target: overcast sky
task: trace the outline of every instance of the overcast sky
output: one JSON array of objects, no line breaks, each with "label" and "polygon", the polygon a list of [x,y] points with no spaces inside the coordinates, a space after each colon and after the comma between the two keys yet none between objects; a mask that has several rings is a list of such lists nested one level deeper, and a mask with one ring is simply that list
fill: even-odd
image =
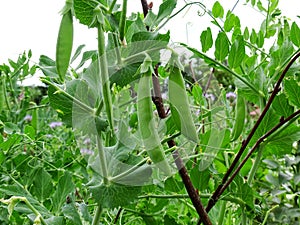
[{"label": "overcast sky", "polygon": [[[31,49],[33,53],[33,62],[37,62],[40,54],[45,54],[54,59],[57,34],[61,17],[59,13],[65,2],[64,0],[0,0],[0,64],[6,63],[8,58],[15,60],[22,51]],[[173,41],[187,42],[194,47],[200,46],[199,37],[202,30],[206,29],[210,20],[208,16],[197,16],[198,7],[194,6],[178,16],[166,28],[171,28],[171,36]],[[242,5],[246,0],[240,0],[234,11],[241,19],[241,24],[258,29],[263,18],[260,14],[255,11],[248,6]],[[74,49],[81,44],[87,44],[86,50],[95,49],[97,45],[96,40],[96,31],[93,29],[87,29],[85,26],[79,25],[76,20],[74,39]],[[280,6],[282,10],[283,14],[295,20],[296,18],[299,0],[281,0]],[[141,11],[140,0],[128,0],[130,11]],[[227,9],[231,9],[238,0],[220,0],[221,4]],[[201,1],[210,8],[214,1],[206,0]],[[154,0],[154,12],[157,8],[160,1]],[[184,1],[178,0],[178,5],[183,5]],[[296,20],[299,24],[299,19]]]}]

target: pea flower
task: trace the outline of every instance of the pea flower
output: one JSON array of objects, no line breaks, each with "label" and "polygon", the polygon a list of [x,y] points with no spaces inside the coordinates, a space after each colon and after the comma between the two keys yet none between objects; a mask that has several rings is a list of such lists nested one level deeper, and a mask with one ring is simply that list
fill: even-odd
[{"label": "pea flower", "polygon": [[31,115],[27,115],[24,117],[24,121],[29,122],[33,121],[32,120],[32,116]]},{"label": "pea flower", "polygon": [[62,122],[52,122],[48,125],[51,126],[49,127],[53,129],[57,127],[62,126]]},{"label": "pea flower", "polygon": [[91,150],[86,148],[82,148],[81,150],[80,148],[80,153],[83,155],[94,155],[94,151]]},{"label": "pea flower", "polygon": [[226,98],[229,99],[235,99],[236,98],[236,94],[233,92],[230,92],[226,93]]}]

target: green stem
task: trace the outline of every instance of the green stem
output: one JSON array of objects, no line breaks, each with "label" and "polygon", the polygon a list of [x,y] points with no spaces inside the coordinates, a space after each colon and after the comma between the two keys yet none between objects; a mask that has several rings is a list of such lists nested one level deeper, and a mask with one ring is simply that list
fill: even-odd
[{"label": "green stem", "polygon": [[257,170],[260,164],[261,160],[264,147],[264,144],[262,144],[258,146],[258,152],[253,165],[251,168],[248,179],[248,183],[250,186],[253,180]]},{"label": "green stem", "polygon": [[245,211],[246,210],[245,207],[242,207],[242,220],[241,224],[243,225],[247,225],[247,217]]},{"label": "green stem", "polygon": [[102,87],[103,97],[105,108],[107,114],[108,120],[112,133],[114,133],[113,111],[112,104],[112,99],[111,95],[109,77],[107,60],[105,52],[105,39],[103,27],[100,23],[98,26],[98,53],[99,57],[98,58],[99,62],[100,72]]},{"label": "green stem", "polygon": [[42,223],[42,224],[47,225],[46,221],[44,219],[41,214],[40,214],[38,210],[36,210],[34,206],[26,199],[28,198],[25,198],[24,201],[26,204],[33,212],[37,217],[39,217]]},{"label": "green stem", "polygon": [[211,62],[219,67],[217,68],[227,72],[231,74],[236,78],[239,80],[251,89],[260,96],[263,97],[265,97],[264,93],[263,93],[259,90],[256,89],[255,86],[254,86],[244,78],[238,74],[233,71],[229,68],[216,60],[208,56],[207,55],[200,52],[193,48],[186,46],[188,45],[182,44],[181,44],[201,58],[204,59],[211,61]]},{"label": "green stem", "polygon": [[4,75],[3,77],[2,84],[3,92],[5,100],[5,101],[8,111],[11,111],[11,106],[10,108],[9,100],[7,94],[8,93],[6,89],[6,80]]},{"label": "green stem", "polygon": [[120,46],[117,36],[117,34],[115,33],[112,34],[113,38],[113,42],[114,42],[115,49],[117,60],[118,65],[122,65],[122,60],[120,50]]},{"label": "green stem", "polygon": [[99,223],[100,217],[103,209],[100,203],[99,203],[97,207],[96,212],[93,219],[92,224],[93,225],[98,225]]},{"label": "green stem", "polygon": [[105,185],[108,184],[108,175],[107,164],[105,152],[103,147],[102,140],[100,135],[99,133],[96,137],[97,142],[97,146],[99,158],[99,161],[102,173],[103,181]]},{"label": "green stem", "polygon": [[218,225],[222,225],[224,221],[226,209],[226,201],[225,201],[221,203],[221,208],[219,214]]},{"label": "green stem", "polygon": [[[147,198],[166,199],[174,199],[189,198],[189,195],[187,194],[180,194],[166,195],[162,195],[150,194],[148,195],[144,195],[137,197],[140,199]],[[242,200],[239,198],[232,197],[228,196],[224,196],[219,200],[228,201],[241,205],[239,206],[244,206],[246,203]],[[205,199],[210,198],[211,194],[200,194],[200,197]]]},{"label": "green stem", "polygon": [[110,14],[111,14],[115,5],[117,1],[118,0],[113,0],[113,1],[110,6],[108,12]]},{"label": "green stem", "polygon": [[261,225],[265,225],[267,222],[267,220],[271,211],[279,207],[279,205],[275,205],[275,206],[268,210],[263,221]]},{"label": "green stem", "polygon": [[127,0],[123,0],[122,9],[122,10],[119,26],[120,39],[123,43],[125,32],[126,19],[127,7]]}]

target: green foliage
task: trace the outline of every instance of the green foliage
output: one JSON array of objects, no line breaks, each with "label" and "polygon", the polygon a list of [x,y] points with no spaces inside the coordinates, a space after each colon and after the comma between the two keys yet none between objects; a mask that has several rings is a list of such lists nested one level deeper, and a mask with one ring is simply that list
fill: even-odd
[{"label": "green foliage", "polygon": [[[242,26],[240,18],[231,11],[226,12],[219,1],[215,1],[211,10],[196,2],[190,2],[174,13],[177,8],[177,0],[163,0],[156,11],[147,5],[146,16],[136,13],[126,16],[126,0],[119,6],[115,0],[75,0],[66,2],[57,43],[57,53],[55,61],[44,55],[40,56],[39,65],[31,65],[31,51],[22,53],[16,61],[9,59],[7,64],[0,65],[0,224],[154,224],[196,224],[199,217],[196,208],[195,199],[187,190],[198,189],[203,207],[207,207],[212,224],[265,224],[297,224],[299,219],[300,161],[299,92],[299,26],[282,15],[277,0],[245,2],[265,15],[259,31]],[[182,43],[182,48],[190,50],[192,56],[186,55],[178,56],[177,48],[171,45],[172,35],[170,31],[160,32],[162,27],[186,8],[201,6],[212,19],[212,26],[206,28],[199,34],[201,46],[194,48]],[[84,45],[79,45],[72,56],[72,21],[76,18],[82,24],[95,29],[98,35],[98,46],[93,50],[85,51]],[[38,67],[44,74],[42,80],[47,87],[23,87],[19,82],[36,73]],[[270,38],[274,44],[268,48]]]}]

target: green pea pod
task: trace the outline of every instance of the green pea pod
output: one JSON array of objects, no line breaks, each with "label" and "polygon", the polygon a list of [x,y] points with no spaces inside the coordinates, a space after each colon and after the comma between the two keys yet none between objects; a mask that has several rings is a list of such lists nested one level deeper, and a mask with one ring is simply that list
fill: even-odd
[{"label": "green pea pod", "polygon": [[137,94],[138,100],[137,104],[138,124],[143,143],[148,154],[150,158],[157,166],[160,169],[167,175],[171,175],[170,168],[165,156],[158,134],[153,116],[150,87],[151,77],[151,72],[141,77],[139,81],[138,91]]},{"label": "green pea pod", "polygon": [[183,135],[188,139],[196,143],[199,143],[199,141],[195,125],[194,124],[191,113],[187,95],[183,78],[181,71],[178,67],[172,66],[170,71],[169,80],[169,98],[170,106],[172,117],[177,128],[181,133]]},{"label": "green pea pod", "polygon": [[234,141],[239,138],[244,128],[246,113],[246,105],[244,97],[242,96],[241,95],[239,91],[237,91],[236,105],[235,108],[235,117],[234,128],[233,126],[231,141]]},{"label": "green pea pod", "polygon": [[70,10],[63,14],[63,16],[60,25],[59,31],[56,48],[56,65],[57,71],[61,80],[64,81],[67,70],[68,69],[71,56],[73,41],[73,19],[71,10]]},{"label": "green pea pod", "polygon": [[0,109],[5,109],[5,98],[4,93],[5,95],[4,91],[4,87],[3,86],[5,85],[4,80],[4,78],[3,80],[1,75],[0,77]]},{"label": "green pea pod", "polygon": [[126,19],[127,7],[127,0],[123,0],[122,9],[121,17],[120,19],[119,26],[120,40],[122,41],[124,40],[125,32]]}]

